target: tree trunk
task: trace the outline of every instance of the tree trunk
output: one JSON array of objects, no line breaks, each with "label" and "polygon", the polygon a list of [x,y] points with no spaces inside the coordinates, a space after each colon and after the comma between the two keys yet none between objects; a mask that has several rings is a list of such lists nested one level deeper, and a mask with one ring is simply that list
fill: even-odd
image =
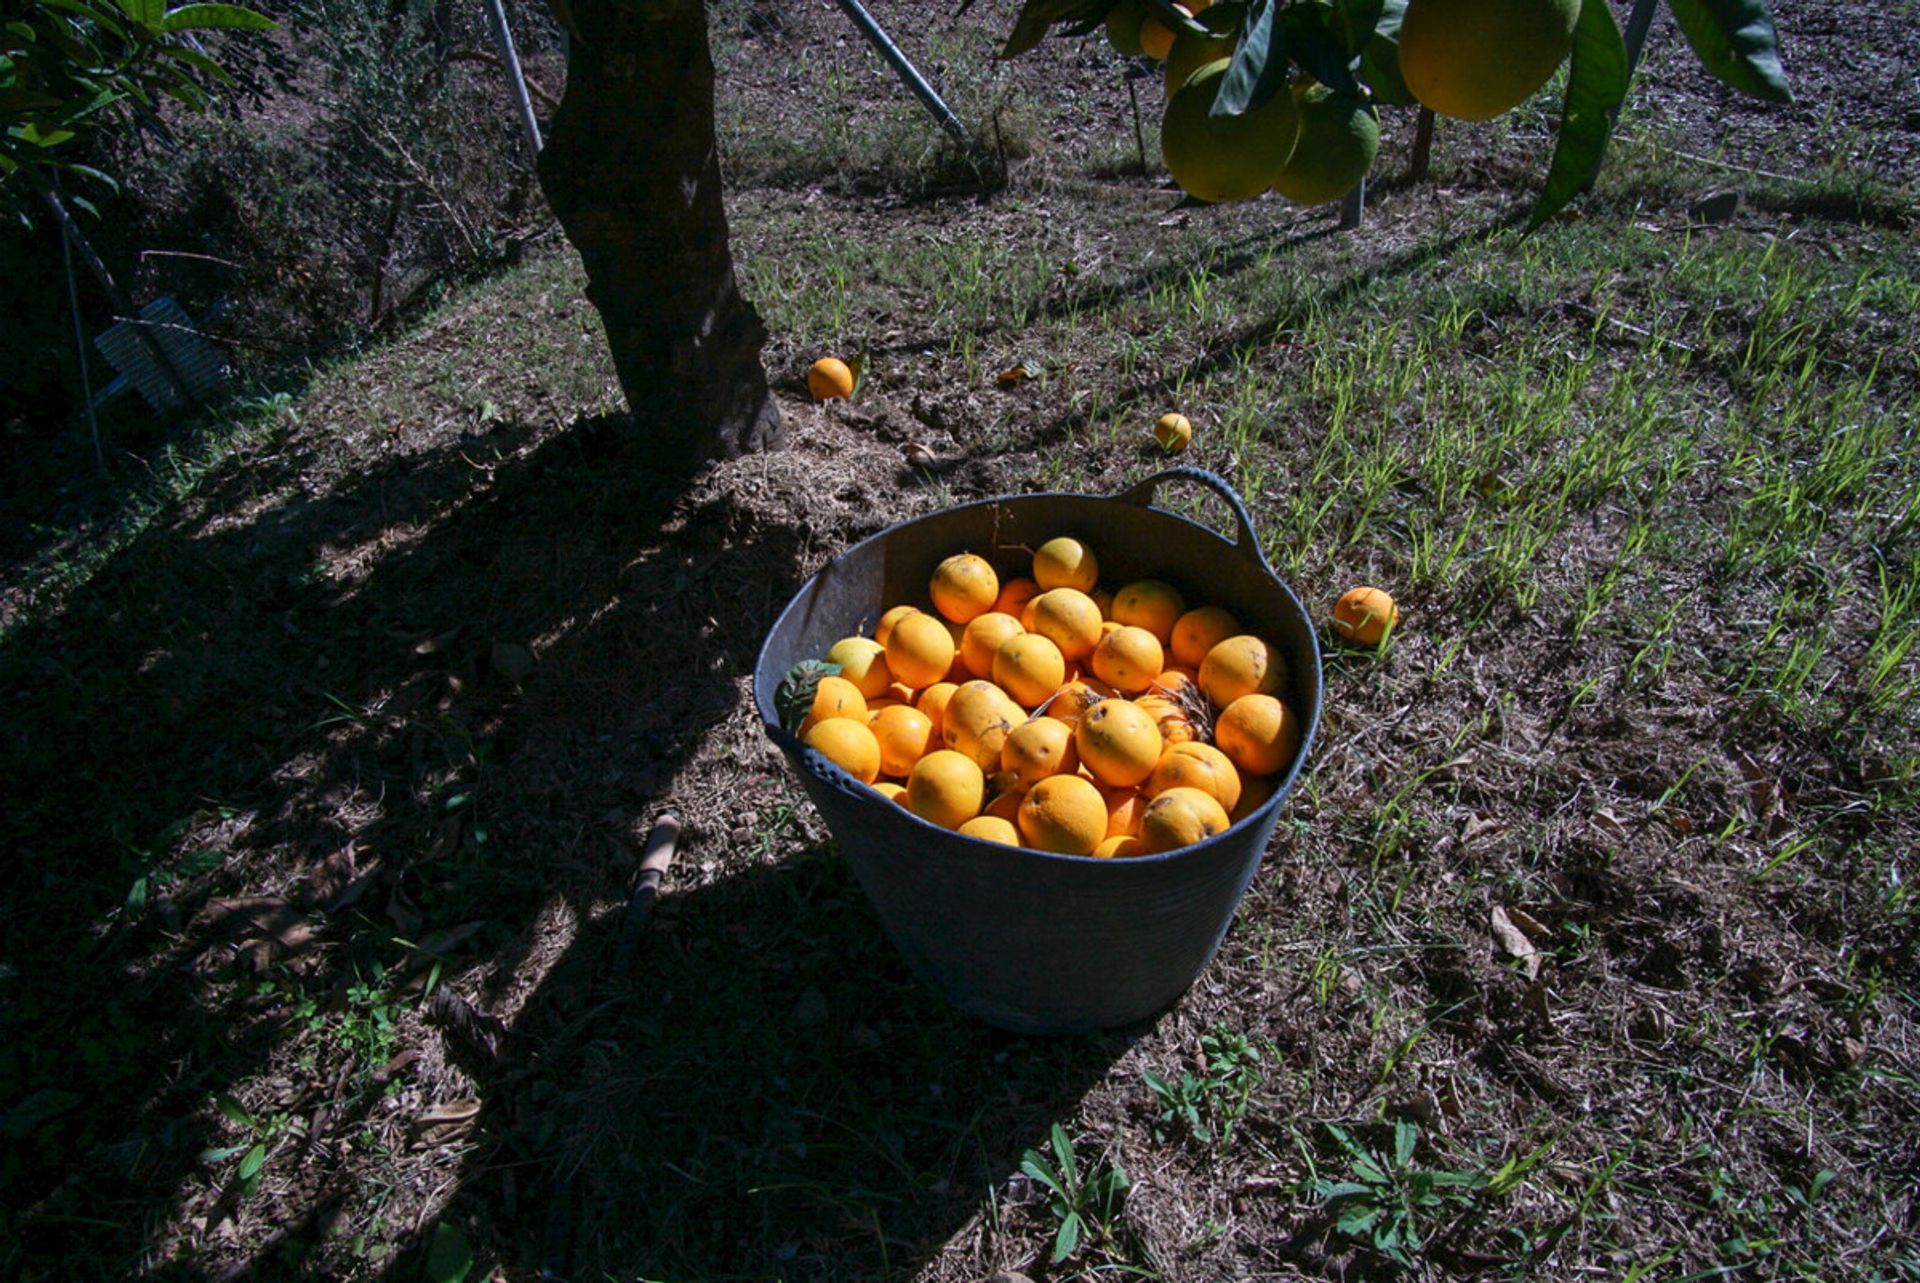
[{"label": "tree trunk", "polygon": [[650,0],[640,5],[615,0],[572,0],[567,85],[538,164],[543,190],[587,269],[589,297],[601,316],[622,390],[641,429],[656,434],[662,463],[681,465],[775,447],[784,428],[759,357],[767,333],[755,309],[739,293],[731,259],[714,128],[713,70],[701,0]]}]

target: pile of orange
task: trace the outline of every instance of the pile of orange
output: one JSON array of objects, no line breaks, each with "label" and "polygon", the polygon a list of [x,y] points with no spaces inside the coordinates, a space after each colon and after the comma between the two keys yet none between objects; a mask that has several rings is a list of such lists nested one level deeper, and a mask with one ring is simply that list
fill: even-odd
[{"label": "pile of orange", "polygon": [[1284,700],[1289,674],[1281,652],[1218,605],[1190,605],[1173,585],[1151,577],[1104,589],[1095,551],[1080,539],[1060,535],[1035,549],[1028,572],[1004,580],[985,557],[959,552],[937,565],[924,602],[896,604],[881,615],[871,634],[843,637],[824,657],[838,672],[819,678],[797,731],[803,740],[850,774],[929,822],[976,838],[1063,854],[1111,859],[1173,850],[1219,833],[1266,802],[1301,747],[1300,719]]}]

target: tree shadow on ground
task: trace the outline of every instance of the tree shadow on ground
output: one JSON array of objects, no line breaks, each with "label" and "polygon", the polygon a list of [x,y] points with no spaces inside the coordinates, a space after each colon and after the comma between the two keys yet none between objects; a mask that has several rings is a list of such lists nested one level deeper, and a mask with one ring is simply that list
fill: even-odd
[{"label": "tree shadow on ground", "polygon": [[[113,557],[58,613],[0,644],[1,765],[18,790],[4,817],[6,979],[0,1097],[15,1150],[0,1177],[15,1276],[326,1277],[384,1269],[409,1278],[443,1202],[488,1255],[513,1263],[543,1253],[553,1189],[567,1190],[580,1262],[718,1271],[759,1243],[790,1245],[787,1259],[741,1264],[808,1278],[851,1258],[868,1278],[944,1240],[976,1213],[983,1192],[1110,1063],[1113,1043],[1028,1044],[961,1021],[910,982],[755,724],[739,718],[759,641],[814,557],[813,515],[753,468],[688,477],[652,468],[645,429],[589,419],[549,437],[517,423],[375,466],[317,493],[298,485],[249,501],[262,479],[235,465]],[[603,975],[632,870],[634,826],[670,795],[691,825],[676,883],[632,979]],[[421,1010],[434,984],[452,987],[514,1026],[505,1056],[475,1064]],[[438,1126],[434,1110],[472,1099],[481,1131]]]},{"label": "tree shadow on ground", "polygon": [[[628,969],[618,966],[622,914],[607,913],[581,934],[523,1010],[512,1051],[485,1075],[490,1141],[464,1164],[444,1221],[508,1260],[566,1277],[870,1279],[910,1276],[970,1224],[983,1231],[982,1207],[1001,1196],[1024,1148],[1045,1147],[1048,1120],[1067,1116],[1128,1045],[1124,1036],[1036,1041],[994,1031],[947,1008],[909,976],[830,843],[814,843],[793,858],[765,863],[664,901]],[[385,1276],[416,1278],[422,1241]]]}]

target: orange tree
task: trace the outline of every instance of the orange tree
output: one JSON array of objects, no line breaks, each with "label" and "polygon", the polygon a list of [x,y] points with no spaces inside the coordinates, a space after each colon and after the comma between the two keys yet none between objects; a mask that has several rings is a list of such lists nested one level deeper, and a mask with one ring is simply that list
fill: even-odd
[{"label": "orange tree", "polygon": [[[1176,180],[1207,199],[1244,198],[1274,187],[1295,199],[1328,200],[1360,179],[1377,145],[1373,103],[1421,104],[1459,116],[1485,119],[1532,96],[1570,59],[1553,160],[1533,215],[1538,223],[1583,190],[1599,164],[1630,74],[1627,50],[1607,0],[1189,0],[1027,0],[1001,54],[1008,59],[1034,47],[1049,32],[1085,35],[1102,29],[1120,51],[1166,59],[1171,93],[1162,151]],[[678,464],[773,446],[783,430],[759,357],[766,330],[739,290],[730,255],[714,129],[713,72],[702,0],[548,0],[571,37],[566,91],[539,164],[542,187],[588,272],[588,296],[600,313],[624,396],[664,462]],[[1778,100],[1788,96],[1766,0],[1666,0],[1705,68],[1739,90]]]},{"label": "orange tree", "polygon": [[714,126],[713,69],[702,0],[549,0],[570,35],[566,89],[538,163],[543,190],[586,269],[588,296],[601,316],[617,375],[630,409],[663,463],[674,466],[771,447],[781,439],[782,424],[759,357],[766,333],[757,312],[739,291],[730,252]]},{"label": "orange tree", "polygon": [[207,107],[211,88],[233,83],[230,75],[192,39],[194,32],[213,30],[268,30],[277,25],[265,16],[233,3],[189,3],[171,7],[163,0],[0,0],[0,212],[23,214],[31,197],[51,190],[58,175],[65,170],[110,186],[110,177],[86,164],[90,139],[121,126],[136,112],[152,112],[164,96],[198,111]]},{"label": "orange tree", "polygon": [[[1202,199],[1241,198],[1271,189],[1313,201],[1331,199],[1359,182],[1377,149],[1377,127],[1368,127],[1373,104],[1420,105],[1461,120],[1488,120],[1528,100],[1569,62],[1553,158],[1531,218],[1535,226],[1565,206],[1589,184],[1600,163],[1631,73],[1628,51],[1607,0],[1220,0],[1027,0],[1001,54],[1009,59],[1035,46],[1050,31],[1079,36],[1103,29],[1117,51],[1166,61],[1169,93],[1162,156],[1185,190]],[[1679,27],[1707,70],[1737,90],[1778,102],[1790,98],[1767,0],[1667,0]]]}]

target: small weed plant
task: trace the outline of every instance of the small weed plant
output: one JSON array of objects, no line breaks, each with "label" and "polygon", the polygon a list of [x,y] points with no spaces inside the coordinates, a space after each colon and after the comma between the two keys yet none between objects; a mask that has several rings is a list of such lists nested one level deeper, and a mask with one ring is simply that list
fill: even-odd
[{"label": "small weed plant", "polygon": [[1220,1026],[1201,1038],[1201,1072],[1183,1071],[1177,1080],[1170,1080],[1147,1069],[1141,1074],[1160,1107],[1154,1127],[1156,1138],[1162,1140],[1184,1135],[1202,1146],[1225,1146],[1231,1142],[1235,1128],[1247,1112],[1253,1094],[1266,1078],[1261,1049],[1245,1036]]},{"label": "small weed plant", "polygon": [[1031,1148],[1023,1154],[1019,1170],[1047,1191],[1047,1208],[1055,1223],[1051,1262],[1057,1265],[1073,1255],[1084,1242],[1109,1237],[1111,1224],[1132,1184],[1118,1163],[1097,1162],[1082,1170],[1075,1154],[1073,1142],[1059,1123],[1053,1124],[1050,1137],[1051,1156]]},{"label": "small weed plant", "polygon": [[1450,1213],[1466,1212],[1473,1204],[1476,1193],[1489,1185],[1490,1179],[1484,1172],[1435,1170],[1414,1166],[1419,1131],[1412,1123],[1402,1120],[1395,1123],[1392,1152],[1384,1155],[1363,1144],[1347,1130],[1329,1123],[1327,1129],[1347,1158],[1349,1179],[1331,1179],[1315,1175],[1308,1179],[1306,1190],[1336,1215],[1335,1229],[1364,1243],[1401,1266],[1414,1269],[1417,1255],[1431,1238],[1433,1222]]}]

